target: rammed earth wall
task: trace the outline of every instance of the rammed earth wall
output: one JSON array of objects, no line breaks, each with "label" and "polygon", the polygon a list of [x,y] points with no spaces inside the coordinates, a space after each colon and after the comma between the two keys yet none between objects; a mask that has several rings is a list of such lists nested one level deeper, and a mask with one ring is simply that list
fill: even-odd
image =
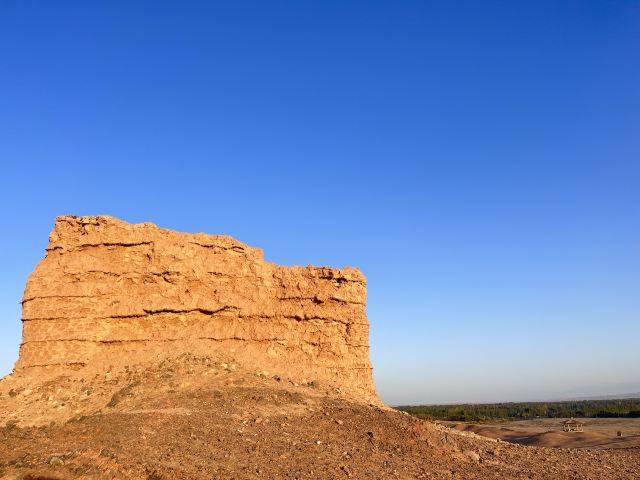
[{"label": "rammed earth wall", "polygon": [[46,254],[28,280],[23,300],[23,341],[16,370],[40,367],[69,366],[80,368],[125,362],[151,360],[183,353],[223,353],[246,365],[295,378],[330,382],[367,397],[375,398],[369,357],[368,326],[365,310],[366,282],[360,271],[354,268],[286,267],[263,261],[263,252],[223,235],[187,234],[161,229],[150,223],[130,224],[108,216],[88,217],[64,216],[57,218]]}]

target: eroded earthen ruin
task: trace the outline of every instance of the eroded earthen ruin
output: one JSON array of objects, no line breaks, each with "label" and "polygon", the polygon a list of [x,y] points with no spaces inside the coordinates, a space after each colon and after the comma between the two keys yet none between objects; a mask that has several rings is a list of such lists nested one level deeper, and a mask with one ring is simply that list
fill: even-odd
[{"label": "eroded earthen ruin", "polygon": [[365,312],[366,286],[364,275],[356,268],[286,267],[263,261],[263,252],[223,235],[187,234],[161,229],[150,223],[130,224],[108,216],[88,217],[63,216],[57,218],[45,256],[28,280],[23,300],[23,341],[15,371],[25,373],[26,369],[84,368],[158,359],[186,352],[198,354],[223,353],[249,367],[300,379],[327,381],[370,400],[375,398],[368,347],[368,324]]}]

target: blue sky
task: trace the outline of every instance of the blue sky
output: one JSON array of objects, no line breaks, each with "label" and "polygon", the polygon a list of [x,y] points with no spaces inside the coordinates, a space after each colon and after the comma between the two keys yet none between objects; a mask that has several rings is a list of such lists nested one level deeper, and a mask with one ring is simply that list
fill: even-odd
[{"label": "blue sky", "polygon": [[131,221],[152,221],[166,228],[227,234],[264,249],[267,259],[284,264],[356,265],[368,276],[372,355],[377,386],[384,400],[395,403],[521,400],[640,391],[640,4],[631,1],[441,2],[5,2],[0,5],[0,210],[0,375],[11,371],[20,339],[20,299],[26,278],[43,254],[55,215],[107,213]]}]

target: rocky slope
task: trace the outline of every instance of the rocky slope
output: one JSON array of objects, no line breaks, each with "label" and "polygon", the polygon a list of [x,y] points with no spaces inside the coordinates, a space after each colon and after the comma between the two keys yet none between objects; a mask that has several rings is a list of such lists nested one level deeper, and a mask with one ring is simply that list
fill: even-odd
[{"label": "rocky slope", "polygon": [[219,358],[183,355],[153,364],[133,365],[87,378],[73,372],[37,386],[0,384],[0,411],[8,409],[38,421],[40,426],[22,426],[11,420],[0,431],[0,480],[131,479],[139,480],[226,479],[483,479],[527,479],[572,480],[632,479],[640,477],[640,449],[600,451],[551,449],[509,444],[450,429],[410,417],[399,412],[352,401],[320,383],[302,385],[282,377],[263,374]]},{"label": "rocky slope", "polygon": [[23,341],[15,371],[33,376],[77,369],[101,369],[188,352],[205,355],[216,353],[230,354],[238,361],[275,374],[282,374],[299,380],[328,382],[366,401],[376,401],[369,358],[368,324],[365,312],[366,284],[363,274],[355,268],[335,269],[320,267],[283,267],[264,261],[262,251],[222,235],[188,234],[161,229],[150,223],[130,224],[107,216],[89,217],[64,216],[57,218],[46,254],[28,280],[23,299]]}]

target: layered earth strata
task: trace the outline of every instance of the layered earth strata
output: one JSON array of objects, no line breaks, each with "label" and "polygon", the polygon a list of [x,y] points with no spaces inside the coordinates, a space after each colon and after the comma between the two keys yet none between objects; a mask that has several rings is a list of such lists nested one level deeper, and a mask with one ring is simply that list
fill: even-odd
[{"label": "layered earth strata", "polygon": [[108,216],[62,216],[57,218],[43,259],[29,278],[23,298],[23,338],[15,373],[69,369],[93,369],[161,359],[185,353],[205,355],[224,354],[247,367],[308,382],[323,382],[368,401],[377,401],[372,380],[368,341],[368,323],[365,311],[366,283],[363,274],[356,268],[335,269],[323,267],[280,266],[264,260],[262,251],[224,235],[188,234],[162,229],[150,223],[131,224]]}]

